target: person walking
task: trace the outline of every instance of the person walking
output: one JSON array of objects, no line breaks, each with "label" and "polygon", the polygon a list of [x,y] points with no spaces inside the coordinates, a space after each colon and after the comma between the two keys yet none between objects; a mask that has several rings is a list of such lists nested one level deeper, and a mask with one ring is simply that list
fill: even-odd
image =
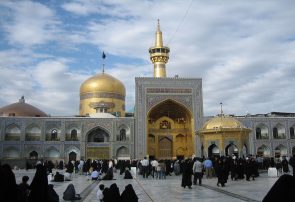
[{"label": "person walking", "polygon": [[202,185],[203,169],[203,164],[199,158],[196,158],[196,159],[193,165],[193,169],[194,177],[193,184],[195,185],[197,184],[197,180],[199,180],[199,185]]},{"label": "person walking", "polygon": [[212,162],[208,157],[204,162],[205,173],[207,178],[211,178],[212,177],[213,163]]}]

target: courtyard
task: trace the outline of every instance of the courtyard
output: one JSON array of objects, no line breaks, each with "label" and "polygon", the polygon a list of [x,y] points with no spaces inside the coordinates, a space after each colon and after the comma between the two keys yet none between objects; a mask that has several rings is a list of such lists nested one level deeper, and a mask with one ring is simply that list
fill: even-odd
[{"label": "courtyard", "polygon": [[[55,190],[59,196],[61,202],[63,201],[62,197],[64,191],[68,185],[68,184],[73,183],[77,193],[81,194],[82,200],[80,201],[90,202],[99,201],[96,198],[96,194],[99,184],[103,184],[107,187],[114,183],[118,184],[121,194],[127,184],[132,184],[133,187],[140,201],[145,202],[153,201],[157,202],[164,201],[174,202],[187,201],[199,201],[210,202],[217,201],[221,202],[254,201],[261,201],[278,178],[271,178],[267,176],[267,173],[261,173],[260,176],[253,181],[248,181],[244,180],[234,181],[229,180],[225,187],[216,187],[217,178],[213,178],[209,179],[203,178],[202,186],[197,185],[193,185],[192,189],[185,189],[180,186],[181,182],[181,176],[167,176],[165,180],[161,180],[153,179],[150,175],[148,179],[144,179],[140,176],[137,175],[135,179],[128,180],[123,179],[123,175],[115,173],[113,177],[117,180],[105,181],[91,181],[87,176],[76,174],[73,175],[73,181],[57,182],[52,182]],[[36,170],[14,170],[17,183],[20,183],[22,176],[26,175],[30,177],[29,184],[34,176]],[[55,173],[56,169],[52,172]]]}]

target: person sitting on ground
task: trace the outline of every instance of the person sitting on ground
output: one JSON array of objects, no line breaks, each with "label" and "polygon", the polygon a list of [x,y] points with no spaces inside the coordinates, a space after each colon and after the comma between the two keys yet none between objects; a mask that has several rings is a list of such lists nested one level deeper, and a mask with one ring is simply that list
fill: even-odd
[{"label": "person sitting on ground", "polygon": [[79,194],[76,194],[75,189],[73,184],[71,182],[71,185],[70,183],[63,194],[63,199],[66,201],[76,200],[80,200],[81,198]]},{"label": "person sitting on ground", "polygon": [[103,178],[102,180],[113,180],[113,174],[112,169],[108,169],[106,174]]},{"label": "person sitting on ground", "polygon": [[125,169],[125,174],[124,179],[133,179],[133,178],[127,166]]},{"label": "person sitting on ground", "polygon": [[105,202],[112,202],[111,197],[112,197],[110,191],[111,190],[107,187],[105,187],[102,193],[103,193],[103,197],[104,195],[103,200]]},{"label": "person sitting on ground", "polygon": [[274,202],[283,201],[285,202],[290,201],[294,201],[294,193],[295,181],[295,177],[292,176],[287,174],[284,174],[278,179],[269,191],[262,201],[263,202]]},{"label": "person sitting on ground", "polygon": [[100,202],[102,202],[104,198],[103,192],[105,187],[102,183],[101,185],[100,183],[99,188],[97,192],[97,200],[98,198]]},{"label": "person sitting on ground", "polygon": [[98,180],[99,176],[99,173],[95,168],[91,174],[91,179],[94,180]]},{"label": "person sitting on ground", "polygon": [[48,201],[51,202],[59,202],[59,196],[55,191],[53,188],[55,186],[53,184],[49,184],[48,186],[49,196],[48,200],[49,199]]},{"label": "person sitting on ground", "polygon": [[64,180],[64,175],[63,175],[58,172],[57,171],[54,177],[54,182],[63,182]]},{"label": "person sitting on ground", "polygon": [[[114,183],[110,186],[109,190],[110,202],[120,202],[120,192],[118,187],[116,183]],[[107,202],[105,199],[103,200]]]},{"label": "person sitting on ground", "polygon": [[29,191],[29,186],[28,182],[29,178],[28,176],[24,176],[22,177],[22,181],[19,185],[20,190],[21,189],[23,196],[25,199],[26,202],[28,199],[29,194],[30,190]]},{"label": "person sitting on ground", "polygon": [[121,197],[121,202],[138,202],[138,198],[134,190],[132,185],[130,184],[129,184],[124,188],[126,189],[122,192]]}]

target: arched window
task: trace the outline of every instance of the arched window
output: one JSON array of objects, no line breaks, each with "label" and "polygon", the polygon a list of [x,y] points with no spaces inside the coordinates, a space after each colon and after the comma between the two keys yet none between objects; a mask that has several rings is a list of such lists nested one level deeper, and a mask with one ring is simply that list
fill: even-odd
[{"label": "arched window", "polygon": [[266,125],[262,123],[260,123],[256,128],[255,133],[256,131],[256,139],[269,139],[268,129]]},{"label": "arched window", "polygon": [[91,131],[88,135],[88,142],[109,142],[109,134],[105,131],[99,127]]},{"label": "arched window", "polygon": [[56,141],[57,139],[57,130],[55,129],[54,128],[51,132],[51,139],[52,141]]},{"label": "arched window", "polygon": [[291,139],[295,139],[294,128],[295,127],[290,127],[290,137]]},{"label": "arched window", "polygon": [[126,130],[125,129],[121,129],[120,132],[119,141],[126,141]]},{"label": "arched window", "polygon": [[95,142],[104,142],[104,135],[102,134],[95,134],[93,140]]},{"label": "arched window", "polygon": [[74,128],[71,132],[71,140],[73,141],[77,141],[78,140],[77,137],[77,130],[75,129]]},{"label": "arched window", "polygon": [[257,127],[256,130],[256,139],[261,139],[261,128]]},{"label": "arched window", "polygon": [[278,130],[275,126],[273,129],[273,137],[274,139],[278,139]]}]

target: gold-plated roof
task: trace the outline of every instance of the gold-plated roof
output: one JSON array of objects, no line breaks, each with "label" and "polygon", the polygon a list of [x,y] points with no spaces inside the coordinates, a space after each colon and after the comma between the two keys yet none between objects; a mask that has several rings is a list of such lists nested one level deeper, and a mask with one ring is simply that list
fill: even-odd
[{"label": "gold-plated roof", "polygon": [[105,92],[116,93],[125,96],[126,94],[126,92],[124,84],[120,81],[114,77],[106,73],[100,73],[91,77],[85,81],[84,81],[80,87],[80,94],[96,92]]},{"label": "gold-plated roof", "polygon": [[232,117],[221,115],[222,116],[217,116],[211,119],[204,124],[202,130],[214,130],[222,128],[225,129],[230,129],[245,128],[241,122],[236,119]]},{"label": "gold-plated roof", "polygon": [[22,97],[19,101],[19,102],[8,105],[1,108],[0,109],[0,116],[8,116],[25,117],[47,117],[48,115],[39,109],[38,108],[26,103],[24,97]]}]

